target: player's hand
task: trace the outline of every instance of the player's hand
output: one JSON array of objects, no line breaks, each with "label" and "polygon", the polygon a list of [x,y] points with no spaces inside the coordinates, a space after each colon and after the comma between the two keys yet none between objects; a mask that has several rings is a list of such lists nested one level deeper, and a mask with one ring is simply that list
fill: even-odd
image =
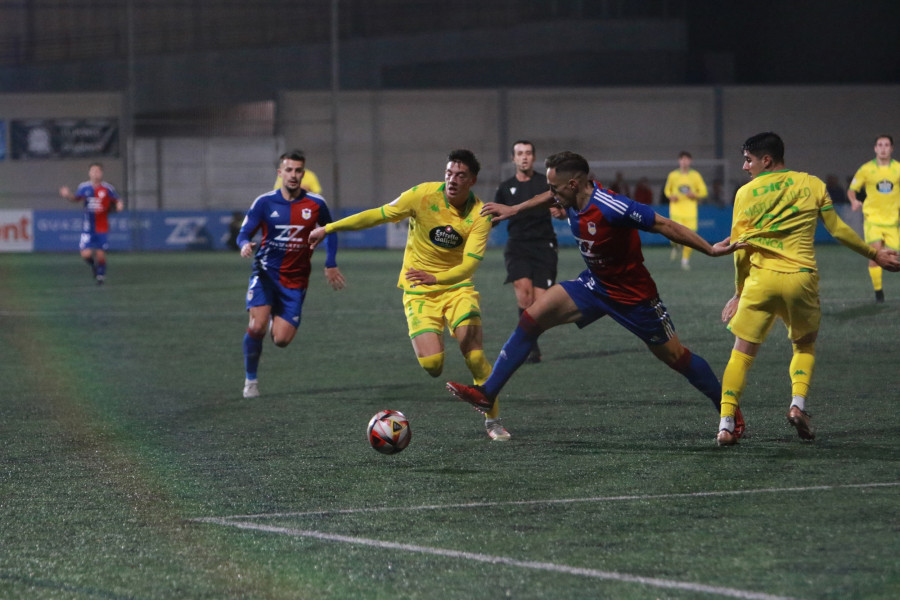
[{"label": "player's hand", "polygon": [[247,242],[240,248],[240,255],[245,258],[249,258],[252,255],[254,247],[256,246],[256,242]]},{"label": "player's hand", "polygon": [[436,275],[417,269],[410,268],[405,274],[405,278],[412,283],[411,287],[415,287],[420,284],[431,285],[437,283]]},{"label": "player's hand", "polygon": [[346,283],[345,278],[337,267],[332,267],[330,268],[326,267],[324,271],[327,282],[329,283],[334,290],[339,290],[344,288]]},{"label": "player's hand", "polygon": [[884,247],[878,250],[875,258],[875,262],[884,269],[893,272],[900,271],[900,260],[898,260],[898,252],[894,250]]},{"label": "player's hand", "polygon": [[855,212],[860,210],[862,208],[862,204],[863,203],[858,200],[852,200],[851,198],[851,210]]},{"label": "player's hand", "polygon": [[715,257],[726,255],[747,247],[749,245],[745,242],[731,243],[730,236],[723,240],[712,245],[712,251],[709,255]]},{"label": "player's hand", "polygon": [[549,209],[552,217],[556,219],[564,219],[567,217],[566,210],[559,204],[554,204],[549,207]]},{"label": "player's hand", "polygon": [[480,212],[481,216],[491,216],[493,222],[499,222],[509,218],[515,214],[515,210],[513,207],[503,204],[492,202],[484,204]]},{"label": "player's hand", "polygon": [[721,317],[723,323],[728,323],[735,314],[737,310],[740,297],[739,295],[735,295],[728,301],[722,311]]},{"label": "player's hand", "polygon": [[319,226],[314,229],[309,235],[308,240],[310,250],[314,249],[326,236],[325,227],[323,226]]},{"label": "player's hand", "polygon": [[72,197],[71,190],[68,186],[61,186],[59,189],[59,195],[64,198],[66,199],[70,199]]}]

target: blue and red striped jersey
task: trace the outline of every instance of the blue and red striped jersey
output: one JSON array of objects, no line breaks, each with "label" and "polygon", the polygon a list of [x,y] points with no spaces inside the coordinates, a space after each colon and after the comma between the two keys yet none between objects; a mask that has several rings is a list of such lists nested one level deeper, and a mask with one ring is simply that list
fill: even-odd
[{"label": "blue and red striped jersey", "polygon": [[[300,289],[308,287],[312,252],[309,247],[308,238],[310,232],[317,226],[333,221],[326,203],[321,196],[304,191],[300,197],[294,200],[286,200],[279,189],[258,197],[248,210],[237,238],[238,248],[250,241],[257,232],[261,232],[262,237],[254,258],[256,267],[269,274],[273,280],[288,288]],[[326,267],[336,267],[337,234],[329,234],[326,238],[327,251]]]},{"label": "blue and red striped jersey", "polygon": [[649,207],[601,187],[595,181],[592,196],[584,210],[577,212],[572,208],[567,209],[569,224],[585,263],[599,287],[597,291],[616,301],[631,305],[655,298],[657,294],[656,285],[645,265],[638,230],[649,230],[655,222],[655,212]]},{"label": "blue and red striped jersey", "polygon": [[119,195],[113,186],[105,181],[96,186],[89,181],[80,183],[74,195],[79,199],[83,199],[84,205],[83,231],[87,233],[97,233],[104,234],[109,232],[108,214],[116,210],[116,203],[119,199]]}]

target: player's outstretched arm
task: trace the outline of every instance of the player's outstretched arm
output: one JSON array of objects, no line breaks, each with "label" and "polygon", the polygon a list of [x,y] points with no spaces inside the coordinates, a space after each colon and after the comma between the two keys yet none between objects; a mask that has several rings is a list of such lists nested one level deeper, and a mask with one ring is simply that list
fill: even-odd
[{"label": "player's outstretched arm", "polygon": [[900,271],[900,256],[897,251],[884,247],[877,251],[876,257],[873,260],[884,269],[892,272],[896,272]]},{"label": "player's outstretched arm", "polygon": [[728,255],[745,246],[745,244],[731,243],[729,237],[713,246],[695,232],[682,225],[656,213],[654,223],[649,231],[663,235],[668,239],[678,244],[685,245],[713,257]]},{"label": "player's outstretched arm", "polygon": [[505,220],[521,212],[538,208],[551,206],[555,201],[552,193],[549,190],[519,204],[511,206],[495,202],[490,202],[483,205],[480,215],[485,216],[491,216],[493,221],[497,222]]}]

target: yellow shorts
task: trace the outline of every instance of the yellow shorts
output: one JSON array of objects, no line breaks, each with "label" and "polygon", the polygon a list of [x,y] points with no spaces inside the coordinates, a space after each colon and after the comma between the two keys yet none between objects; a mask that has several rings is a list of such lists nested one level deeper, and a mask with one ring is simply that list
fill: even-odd
[{"label": "yellow shorts", "polygon": [[677,212],[670,212],[670,219],[675,222],[685,226],[693,231],[697,231],[698,227],[698,218],[696,209],[691,213],[690,211],[686,214]]},{"label": "yellow shorts", "polygon": [[900,230],[897,225],[885,225],[877,223],[872,223],[865,219],[864,224],[865,243],[871,244],[882,241],[886,247],[896,250],[900,250]]},{"label": "yellow shorts", "polygon": [[743,289],[736,313],[727,328],[738,337],[752,343],[763,343],[776,317],[780,317],[787,327],[789,340],[797,340],[811,333],[818,331],[821,317],[821,312],[818,293],[818,273],[813,271],[786,273],[752,267]]},{"label": "yellow shorts", "polygon": [[403,293],[403,302],[408,324],[409,335],[411,339],[425,332],[434,332],[441,335],[446,325],[454,338],[456,329],[460,324],[481,326],[481,316],[478,293],[472,285],[447,290],[422,294]]}]

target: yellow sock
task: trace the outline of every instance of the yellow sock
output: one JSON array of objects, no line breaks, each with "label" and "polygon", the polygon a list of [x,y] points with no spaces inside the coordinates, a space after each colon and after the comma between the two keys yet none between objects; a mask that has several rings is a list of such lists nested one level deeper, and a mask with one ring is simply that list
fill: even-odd
[{"label": "yellow sock", "polygon": [[485,357],[483,350],[473,350],[464,356],[466,364],[472,375],[475,385],[481,385],[487,380],[491,373],[492,367]]},{"label": "yellow sock", "polygon": [[815,358],[814,343],[808,344],[793,344],[793,356],[790,365],[790,376],[792,384],[792,395],[797,396],[807,397],[814,368]]},{"label": "yellow sock", "polygon": [[871,280],[872,280],[873,288],[876,291],[882,290],[882,279],[883,271],[880,266],[869,266],[868,268]]},{"label": "yellow sock", "polygon": [[432,377],[437,377],[441,375],[444,361],[444,353],[438,353],[436,354],[424,357],[417,357],[420,364]]},{"label": "yellow sock", "polygon": [[[483,350],[474,350],[465,355],[465,360],[468,367],[473,376],[473,380],[476,385],[481,385],[487,380],[491,373],[492,367],[485,357]],[[485,418],[490,419],[496,419],[499,415],[499,401],[497,400],[491,410],[485,413]]]},{"label": "yellow sock", "polygon": [[720,417],[735,417],[742,393],[745,387],[747,375],[754,361],[754,357],[733,349],[722,378],[722,391]]},{"label": "yellow sock", "polygon": [[693,249],[686,245],[682,247],[682,259],[686,261],[690,259]]}]

